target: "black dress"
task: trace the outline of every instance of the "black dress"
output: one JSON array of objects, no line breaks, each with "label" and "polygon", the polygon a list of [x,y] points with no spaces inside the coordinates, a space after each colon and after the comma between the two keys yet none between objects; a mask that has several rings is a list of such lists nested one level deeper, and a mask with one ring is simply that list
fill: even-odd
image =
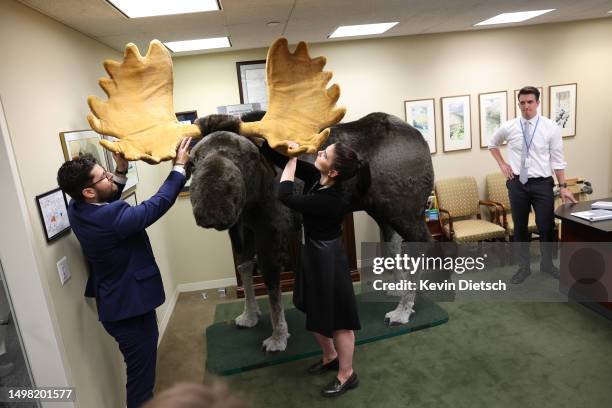
[{"label": "black dress", "polygon": [[[299,195],[293,194],[293,181],[282,181],[279,187],[278,197],[286,206],[303,214],[305,242],[302,248],[302,263],[301,268],[304,303],[298,308],[306,313],[306,329],[332,338],[335,330],[360,330],[360,324],[347,257],[342,242],[342,224],[344,215],[349,209],[338,182],[327,188],[319,185],[320,173],[312,164],[297,160],[296,176],[305,182],[304,188],[305,194]],[[263,154],[277,166],[283,168],[288,159],[272,149],[265,143],[262,147]]]}]

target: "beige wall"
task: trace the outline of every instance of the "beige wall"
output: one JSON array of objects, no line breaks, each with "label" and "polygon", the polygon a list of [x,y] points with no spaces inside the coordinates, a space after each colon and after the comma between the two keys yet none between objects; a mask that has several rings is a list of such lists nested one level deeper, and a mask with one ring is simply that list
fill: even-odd
[{"label": "beige wall", "polygon": [[[83,297],[87,273],[79,245],[73,233],[48,245],[45,240],[34,197],[56,187],[56,171],[64,160],[59,139],[59,132],[88,128],[86,97],[91,94],[103,95],[97,84],[98,78],[106,75],[101,64],[105,58],[120,58],[119,53],[77,32],[14,1],[0,0],[0,48],[3,52],[0,67],[0,94],[4,105],[8,128],[31,221],[38,260],[49,306],[69,370],[68,379],[76,387],[79,407],[118,407],[124,404],[125,385],[124,364],[115,342],[104,330],[97,320],[95,305]],[[165,245],[166,235],[163,221],[150,228],[151,239],[169,294],[174,292],[175,282],[169,272],[168,252]],[[152,194],[159,185],[162,178],[161,168],[138,164],[141,181],[138,190],[138,198]],[[60,284],[55,263],[66,255],[73,276],[63,288]],[[165,305],[157,311],[164,316]]]},{"label": "beige wall", "polygon": [[[565,151],[568,164],[566,175],[586,177],[594,186],[593,198],[608,197],[612,189],[612,121],[611,117],[612,71],[612,27],[609,18],[584,22],[381,39],[314,44],[310,46],[312,56],[325,55],[328,61],[327,69],[334,71],[334,80],[343,87],[340,103],[348,108],[347,120],[354,120],[374,111],[382,111],[404,118],[403,100],[436,97],[436,104],[438,153],[433,156],[436,178],[441,179],[458,175],[475,176],[482,190],[485,174],[499,170],[487,150],[479,148],[478,93],[507,90],[509,99],[509,115],[513,116],[513,90],[527,84],[545,87],[544,113],[548,115],[548,85],[578,82],[578,98],[577,137],[565,139]],[[265,58],[266,49],[175,58],[175,103],[177,111],[196,109],[201,117],[216,112],[216,106],[239,103],[235,62]],[[182,240],[173,242],[174,273],[177,283],[226,278],[234,276],[229,240],[226,235],[196,227],[187,200],[183,199],[170,218],[175,233],[181,232]],[[465,152],[442,153],[442,147],[439,97],[470,94],[472,107],[473,150]],[[378,239],[378,228],[367,215],[359,212],[356,216],[356,235],[359,254],[359,242]]]}]

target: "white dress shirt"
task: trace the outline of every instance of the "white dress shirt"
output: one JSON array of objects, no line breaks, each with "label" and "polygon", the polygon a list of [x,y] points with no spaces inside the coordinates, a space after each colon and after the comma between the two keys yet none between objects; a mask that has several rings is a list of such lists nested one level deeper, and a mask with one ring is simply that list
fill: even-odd
[{"label": "white dress shirt", "polygon": [[[552,177],[552,170],[564,170],[567,164],[564,160],[563,145],[560,128],[553,120],[537,115],[529,120],[529,131],[533,136],[529,151],[529,165],[527,169],[529,178],[538,177]],[[520,174],[521,160],[523,145],[523,129],[527,120],[521,117],[505,122],[491,137],[488,149],[497,148],[507,141],[508,148],[507,155],[509,164],[514,174]]]}]

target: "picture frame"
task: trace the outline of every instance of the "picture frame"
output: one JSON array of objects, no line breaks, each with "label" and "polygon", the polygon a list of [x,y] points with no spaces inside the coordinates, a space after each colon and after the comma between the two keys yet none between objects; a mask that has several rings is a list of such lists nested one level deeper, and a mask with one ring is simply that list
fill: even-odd
[{"label": "picture frame", "polygon": [[404,101],[405,113],[405,118],[406,122],[418,130],[422,134],[429,146],[430,154],[433,154],[437,153],[436,131],[435,114],[435,98],[428,98],[426,99],[408,100]]},{"label": "picture frame", "polygon": [[224,114],[231,115],[235,117],[240,118],[245,114],[250,112],[257,111],[261,110],[261,106],[260,103],[248,103],[244,104],[240,104],[220,106],[217,107],[217,114]]},{"label": "picture frame", "polygon": [[138,205],[138,204],[136,196],[136,192],[134,191],[123,198],[123,200],[127,202],[130,206],[134,206]]},{"label": "picture frame", "polygon": [[[520,90],[521,89],[515,89],[514,92],[514,97],[513,101],[514,109],[514,118],[516,118],[520,116],[520,109],[518,106],[518,94]],[[540,105],[537,112],[540,116],[544,116],[544,88],[542,87],[536,87],[540,93]]]},{"label": "picture frame", "polygon": [[262,110],[268,110],[268,102],[266,78],[266,60],[255,60],[249,61],[236,62],[237,77],[239,86],[240,104],[259,103]]},{"label": "picture frame", "polygon": [[105,150],[100,143],[102,136],[93,130],[89,129],[85,130],[60,132],[59,136],[65,160],[68,161],[73,159],[84,153],[90,153],[103,168],[108,169],[109,167],[107,155],[105,154]]},{"label": "picture frame", "polygon": [[576,136],[577,109],[577,83],[554,85],[549,86],[549,116],[551,120],[555,121],[560,128],[562,137]]},{"label": "picture frame", "polygon": [[497,91],[493,92],[481,93],[478,96],[479,122],[480,148],[487,148],[492,135],[499,129],[501,125],[508,120],[507,91]]},{"label": "picture frame", "polygon": [[[128,170],[126,175],[127,181],[122,193],[122,197],[125,197],[135,190],[139,181],[138,173],[135,160],[128,162]],[[116,167],[112,152],[104,148],[108,165],[106,168],[110,173],[115,173]],[[105,135],[102,137],[106,140],[113,141],[113,142],[118,140],[117,138],[110,136]]]},{"label": "picture frame", "polygon": [[71,231],[70,223],[68,217],[67,209],[68,203],[65,195],[60,188],[57,188],[35,197],[47,243],[49,243],[67,234]]},{"label": "picture frame", "polygon": [[197,114],[197,110],[190,110],[192,111],[187,111],[179,112],[175,113],[177,119],[180,124],[194,124],[198,117]]},{"label": "picture frame", "polygon": [[[197,110],[192,110],[190,111],[186,111],[175,113],[178,121],[182,124],[194,124],[198,117]],[[190,178],[183,187],[179,193],[179,197],[189,196],[189,188],[191,180]],[[192,141],[191,146],[192,148],[199,141]]]},{"label": "picture frame", "polygon": [[443,151],[446,152],[472,150],[471,115],[470,107],[471,101],[470,95],[459,95],[457,96],[442,97],[440,100],[442,113],[442,123]]}]

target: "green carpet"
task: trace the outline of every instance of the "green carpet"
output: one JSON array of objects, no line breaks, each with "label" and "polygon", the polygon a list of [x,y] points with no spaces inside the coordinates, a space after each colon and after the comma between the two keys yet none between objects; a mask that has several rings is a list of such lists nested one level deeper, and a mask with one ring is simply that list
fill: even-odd
[{"label": "green carpet", "polygon": [[[205,335],[207,350],[206,368],[210,372],[220,375],[228,375],[263,367],[289,362],[321,354],[320,349],[311,333],[305,330],[305,315],[293,308],[288,308],[285,314],[291,336],[286,350],[281,353],[266,353],[261,350],[262,341],[270,335],[272,331],[268,312],[269,308],[267,299],[263,298],[258,300],[262,315],[257,326],[250,329],[236,329],[233,319],[243,311],[243,301],[218,305],[215,314],[215,323],[207,328]],[[397,303],[364,302],[361,294],[357,294],[357,302],[362,329],[356,332],[356,343],[359,345],[409,333],[442,324],[448,321],[448,314],[436,304],[424,298],[418,298],[415,305],[415,313],[408,324],[389,328],[384,322],[385,313],[394,309]],[[289,307],[290,296],[283,296],[284,303]]]}]

